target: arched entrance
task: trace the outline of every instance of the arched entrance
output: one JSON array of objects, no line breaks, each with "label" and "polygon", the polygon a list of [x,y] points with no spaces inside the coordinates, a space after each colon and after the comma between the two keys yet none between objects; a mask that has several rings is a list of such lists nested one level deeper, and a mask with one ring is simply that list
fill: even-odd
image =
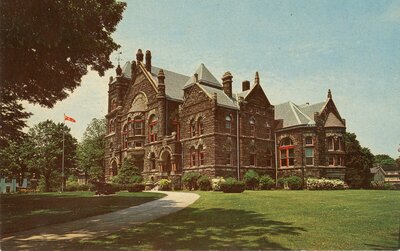
[{"label": "arched entrance", "polygon": [[167,173],[165,174],[170,175],[171,169],[172,171],[171,159],[171,155],[169,151],[168,150],[164,150],[161,155],[160,157],[161,161],[161,170],[159,170],[163,173]]},{"label": "arched entrance", "polygon": [[114,161],[113,160],[111,167],[112,171],[111,169],[112,173],[112,176],[116,176],[118,174],[117,163]]}]

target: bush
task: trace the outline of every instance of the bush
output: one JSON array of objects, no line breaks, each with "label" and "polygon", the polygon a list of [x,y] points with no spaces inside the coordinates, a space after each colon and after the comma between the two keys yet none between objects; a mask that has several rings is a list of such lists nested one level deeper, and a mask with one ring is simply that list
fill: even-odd
[{"label": "bush", "polygon": [[302,179],[300,177],[296,176],[290,176],[287,178],[286,179],[289,189],[294,190],[301,190],[302,188]]},{"label": "bush", "polygon": [[182,186],[181,177],[179,176],[173,176],[171,180],[171,187],[173,191],[177,191],[182,190]]},{"label": "bush", "polygon": [[159,190],[164,191],[170,191],[171,189],[171,182],[172,184],[171,180],[167,179],[162,179],[158,182],[159,184]]},{"label": "bush", "polygon": [[241,193],[245,190],[245,186],[244,182],[240,181],[235,180],[237,179],[231,178],[227,178],[226,181],[221,184],[221,190],[225,193]]},{"label": "bush", "polygon": [[129,185],[128,190],[130,192],[141,192],[145,189],[145,185],[140,183],[137,183]]},{"label": "bush", "polygon": [[394,185],[390,183],[386,183],[382,181],[372,181],[370,186],[372,189],[381,190],[394,190],[397,188]]},{"label": "bush", "polygon": [[201,176],[201,174],[197,172],[186,172],[188,173],[184,173],[182,177],[182,182],[185,188],[189,190],[193,190],[192,189],[196,190],[198,189],[197,185],[197,181]]},{"label": "bush", "polygon": [[256,189],[259,187],[259,174],[253,170],[250,170],[246,172],[243,179],[247,189],[255,190]]},{"label": "bush", "polygon": [[263,175],[265,176],[261,176],[259,180],[259,186],[261,190],[269,190],[274,187],[275,183],[274,179],[273,179],[269,176],[267,175]]},{"label": "bush", "polygon": [[225,180],[223,177],[217,177],[215,178],[214,178],[211,180],[212,186],[213,191],[221,191],[221,184],[226,181]]},{"label": "bush", "polygon": [[206,176],[202,176],[197,180],[197,184],[200,190],[203,191],[207,191],[211,190],[211,183],[208,177]]},{"label": "bush", "polygon": [[102,194],[106,195],[110,194],[114,194],[118,191],[118,187],[112,184],[103,182],[93,182],[94,187],[95,185],[96,195],[98,195]]},{"label": "bush", "polygon": [[336,179],[326,179],[324,178],[320,179],[312,178],[308,178],[306,183],[307,185],[307,189],[312,190],[340,190],[345,188],[345,184],[344,181]]},{"label": "bush", "polygon": [[[47,192],[52,192],[61,191],[61,185],[62,179],[61,175],[57,174],[54,174],[50,177],[49,182],[49,191]],[[43,175],[41,175],[38,184],[38,190],[42,192],[45,192],[45,179]]]}]

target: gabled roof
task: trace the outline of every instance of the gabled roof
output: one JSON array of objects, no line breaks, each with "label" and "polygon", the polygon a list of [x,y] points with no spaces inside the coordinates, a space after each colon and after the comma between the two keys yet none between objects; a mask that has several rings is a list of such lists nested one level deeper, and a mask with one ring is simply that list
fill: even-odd
[{"label": "gabled roof", "polygon": [[279,120],[283,120],[283,127],[289,127],[301,125],[315,125],[314,116],[314,112],[320,112],[326,102],[323,102],[311,105],[305,105],[299,106],[290,101],[285,103],[281,104],[275,106],[275,119]]},{"label": "gabled roof", "polygon": [[233,109],[238,109],[238,107],[235,100],[234,99],[229,97],[223,90],[216,88],[204,85],[200,85],[199,83],[200,88],[204,90],[208,96],[209,95],[211,98],[215,92],[217,95],[217,104],[221,106],[227,107]]},{"label": "gabled roof", "polygon": [[[167,97],[178,100],[183,100],[183,88],[184,84],[188,81],[189,77],[181,74],[166,70],[163,69],[165,77],[165,83],[166,93]],[[122,68],[122,77],[130,79],[131,77],[131,64],[128,60]],[[159,71],[161,68],[156,67],[152,65],[151,71],[151,75],[155,83],[158,83],[157,75]]]},{"label": "gabled roof", "polygon": [[197,74],[198,82],[201,84],[209,86],[218,88],[222,88],[222,84],[218,81],[206,67],[202,62],[195,72],[189,79],[184,86],[184,88],[186,88],[194,84],[196,81],[194,74]]},{"label": "gabled roof", "polygon": [[341,120],[339,120],[331,111],[328,116],[324,126],[327,127],[345,127],[345,126]]}]

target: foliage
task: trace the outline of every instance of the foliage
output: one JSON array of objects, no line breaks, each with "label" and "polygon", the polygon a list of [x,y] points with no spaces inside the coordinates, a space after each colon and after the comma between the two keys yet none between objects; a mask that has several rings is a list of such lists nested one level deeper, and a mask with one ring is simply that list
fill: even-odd
[{"label": "foliage", "polygon": [[172,190],[177,191],[182,190],[182,185],[181,176],[175,176],[171,177],[171,186]]},{"label": "foliage", "polygon": [[302,188],[302,179],[300,177],[296,176],[290,176],[286,178],[286,179],[289,189],[294,190],[301,190]]},{"label": "foliage", "polygon": [[372,181],[370,187],[371,188],[377,190],[394,190],[397,188],[394,185],[390,183],[386,183],[381,181]]},{"label": "foliage", "polygon": [[60,0],[48,1],[22,0],[5,0],[0,2],[1,13],[0,18],[1,27],[0,34],[0,53],[2,60],[0,71],[1,80],[0,101],[0,124],[2,129],[0,135],[0,144],[4,143],[4,138],[15,140],[21,136],[21,130],[30,114],[25,112],[19,102],[23,100],[51,108],[57,101],[65,99],[71,92],[81,84],[81,79],[88,71],[89,66],[103,76],[105,71],[111,68],[112,64],[109,58],[112,52],[119,48],[111,36],[122,17],[126,4],[122,2],[93,0],[81,1],[64,1]]},{"label": "foliage", "polygon": [[221,184],[221,190],[225,193],[242,193],[245,189],[245,183],[241,181],[236,180],[235,178],[227,178],[224,183]]},{"label": "foliage", "polygon": [[225,182],[225,179],[222,177],[218,177],[214,178],[211,180],[212,186],[213,191],[221,191],[221,184]]},{"label": "foliage", "polygon": [[133,184],[130,184],[127,190],[130,192],[141,192],[145,189],[145,185],[141,183],[137,183]]},{"label": "foliage", "polygon": [[344,189],[345,183],[344,185],[344,181],[336,179],[326,179],[324,178],[320,179],[312,178],[308,178],[307,181],[307,189],[312,190],[339,190]]},{"label": "foliage", "polygon": [[280,177],[282,178],[278,178],[278,183],[277,181],[278,185],[278,188],[283,189],[285,188],[285,184],[287,187],[287,181],[285,177]]},{"label": "foliage", "polygon": [[275,183],[274,179],[271,178],[271,177],[267,175],[264,175],[260,177],[259,182],[259,186],[261,190],[269,190],[274,187]]},{"label": "foliage", "polygon": [[345,179],[347,184],[352,188],[367,188],[370,183],[370,170],[373,166],[374,160],[374,156],[368,148],[362,148],[354,133],[345,133],[346,151],[346,158],[345,162],[347,167]]},{"label": "foliage", "polygon": [[208,177],[206,176],[201,176],[197,181],[198,188],[202,191],[207,191],[211,190],[211,183]]},{"label": "foliage", "polygon": [[140,173],[138,169],[131,158],[126,158],[123,162],[121,167],[118,173],[118,175],[114,176],[111,183],[120,184],[142,183],[143,179],[141,175],[140,177]]},{"label": "foliage", "polygon": [[162,179],[158,182],[159,184],[159,190],[164,191],[170,191],[171,189],[171,182],[172,184],[171,180],[167,179]]},{"label": "foliage", "polygon": [[26,151],[31,157],[28,161],[28,166],[31,172],[38,173],[44,183],[44,191],[49,191],[59,186],[53,182],[62,172],[63,133],[64,129],[65,139],[65,168],[64,173],[68,176],[75,166],[76,143],[77,141],[70,133],[70,129],[65,125],[61,123],[55,124],[53,121],[47,120],[36,125],[29,130],[26,144],[28,144]]},{"label": "foliage", "polygon": [[92,183],[95,187],[96,195],[105,195],[114,194],[119,191],[120,191],[120,187],[117,186],[110,183],[100,182],[96,181],[92,181]]},{"label": "foliage", "polygon": [[258,188],[259,186],[259,174],[253,170],[250,170],[246,172],[243,178],[244,182],[246,186],[246,189],[254,190]]},{"label": "foliage", "polygon": [[393,158],[386,154],[379,154],[374,156],[374,164],[378,164],[382,166],[385,165],[389,165],[391,166],[396,165],[396,160],[393,159]]},{"label": "foliage", "polygon": [[87,127],[84,133],[82,141],[78,146],[77,151],[77,173],[84,174],[86,182],[90,179],[93,180],[104,181],[104,164],[105,146],[106,124],[106,119],[98,119],[94,118]]},{"label": "foliage", "polygon": [[0,146],[0,176],[10,178],[16,178],[18,183],[21,184],[23,179],[28,177],[24,176],[29,172],[28,165],[28,161],[32,158],[30,148],[29,142],[27,140],[23,140],[20,142],[9,142],[7,146],[2,148]]},{"label": "foliage", "polygon": [[197,172],[187,172],[183,174],[182,178],[182,182],[185,188],[189,190],[193,190],[192,189],[196,190],[198,189],[197,185],[197,181],[201,176],[201,174]]},{"label": "foliage", "polygon": [[62,177],[60,173],[55,173],[50,177],[52,178],[46,181],[46,179],[43,174],[40,177],[37,188],[40,192],[56,192],[61,191],[62,181]]}]

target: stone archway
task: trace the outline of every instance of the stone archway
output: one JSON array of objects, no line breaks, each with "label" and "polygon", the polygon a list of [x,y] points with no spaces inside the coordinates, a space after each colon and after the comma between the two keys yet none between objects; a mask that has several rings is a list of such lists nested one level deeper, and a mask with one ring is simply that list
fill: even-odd
[{"label": "stone archway", "polygon": [[171,154],[168,150],[164,150],[161,154],[160,157],[161,163],[160,167],[160,171],[165,174],[170,175],[171,171],[172,171],[172,167]]}]

